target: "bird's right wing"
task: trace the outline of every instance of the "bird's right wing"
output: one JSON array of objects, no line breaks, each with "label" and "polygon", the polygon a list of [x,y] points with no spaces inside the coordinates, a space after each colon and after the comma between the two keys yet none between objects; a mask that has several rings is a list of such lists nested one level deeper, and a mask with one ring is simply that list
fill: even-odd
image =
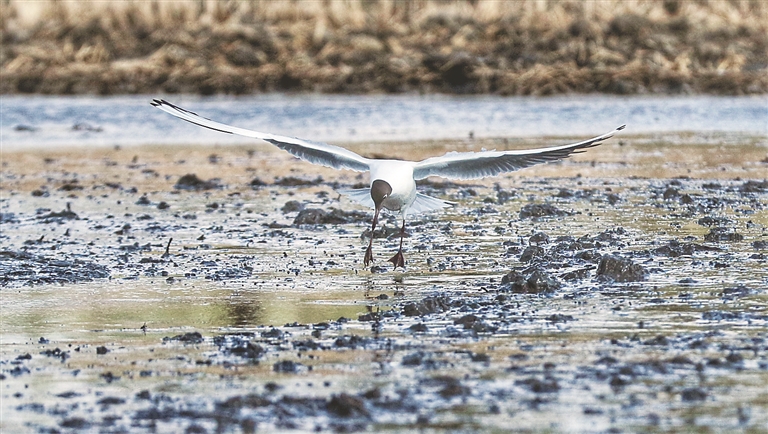
[{"label": "bird's right wing", "polygon": [[217,131],[260,139],[268,142],[307,162],[337,169],[348,169],[358,171],[369,171],[369,160],[349,150],[336,146],[324,143],[260,132],[231,126],[207,119],[187,110],[161,99],[153,99],[151,105],[181,119],[197,125]]}]

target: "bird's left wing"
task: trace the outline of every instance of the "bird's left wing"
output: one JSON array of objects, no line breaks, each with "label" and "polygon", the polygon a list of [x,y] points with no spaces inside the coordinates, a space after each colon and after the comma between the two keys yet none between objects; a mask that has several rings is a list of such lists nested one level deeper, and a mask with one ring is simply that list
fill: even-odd
[{"label": "bird's left wing", "polygon": [[413,173],[415,179],[422,179],[431,176],[437,176],[456,179],[473,179],[486,177],[517,170],[537,164],[563,159],[584,149],[599,145],[605,140],[610,138],[618,131],[625,129],[625,124],[610,132],[578,143],[566,145],[528,150],[498,151],[468,152],[462,153],[452,152],[440,157],[434,157],[426,159],[415,164]]},{"label": "bird's left wing", "polygon": [[194,124],[217,131],[260,139],[268,142],[284,150],[301,159],[311,163],[338,169],[348,169],[358,171],[369,171],[369,160],[349,150],[336,146],[324,143],[266,133],[259,132],[227,125],[202,117],[193,112],[187,110],[161,99],[153,99],[152,105],[176,117]]}]

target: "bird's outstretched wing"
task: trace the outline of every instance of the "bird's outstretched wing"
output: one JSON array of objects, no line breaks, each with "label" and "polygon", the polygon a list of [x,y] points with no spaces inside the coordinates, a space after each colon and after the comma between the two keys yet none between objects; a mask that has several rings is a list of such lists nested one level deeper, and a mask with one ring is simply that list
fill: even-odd
[{"label": "bird's outstretched wing", "polygon": [[268,142],[307,162],[337,169],[349,169],[357,171],[369,171],[369,160],[349,150],[324,143],[260,132],[231,126],[207,119],[187,110],[161,99],[153,99],[152,105],[176,117],[194,124],[217,131],[260,139]]},{"label": "bird's outstretched wing", "polygon": [[431,176],[437,176],[456,179],[473,179],[486,177],[517,170],[537,164],[563,159],[584,149],[599,145],[605,140],[610,138],[618,131],[625,129],[625,124],[610,132],[578,143],[566,145],[528,150],[498,151],[468,152],[463,153],[451,152],[439,157],[428,158],[415,164],[414,169],[414,179],[421,179]]}]

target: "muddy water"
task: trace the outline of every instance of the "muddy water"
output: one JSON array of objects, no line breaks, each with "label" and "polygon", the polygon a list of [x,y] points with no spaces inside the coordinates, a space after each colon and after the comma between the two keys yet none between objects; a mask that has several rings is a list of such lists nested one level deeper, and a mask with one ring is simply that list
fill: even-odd
[{"label": "muddy water", "polygon": [[[455,208],[409,220],[405,270],[392,271],[385,260],[397,249],[396,222],[390,219],[374,242],[375,268],[361,266],[371,216],[333,191],[367,181],[352,173],[318,169],[265,146],[107,148],[3,153],[2,210],[2,340],[0,362],[3,432],[42,430],[240,432],[259,430],[403,431],[420,428],[435,431],[571,430],[768,430],[768,275],[767,146],[765,136],[715,133],[624,136],[570,160],[480,182],[423,184],[423,192],[459,202]],[[509,141],[487,140],[349,146],[360,153],[424,157],[455,149],[522,147],[546,144],[538,139]],[[337,209],[346,223],[298,224],[290,200],[305,208]],[[192,190],[174,187],[190,172],[214,189]]]}]

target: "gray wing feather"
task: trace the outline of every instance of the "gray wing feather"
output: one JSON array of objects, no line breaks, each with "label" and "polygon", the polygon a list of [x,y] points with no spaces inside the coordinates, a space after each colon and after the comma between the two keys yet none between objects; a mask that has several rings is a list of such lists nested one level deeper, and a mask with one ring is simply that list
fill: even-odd
[{"label": "gray wing feather", "polygon": [[497,175],[501,173],[514,171],[537,164],[559,160],[588,148],[596,146],[610,138],[618,131],[625,129],[625,124],[615,130],[588,140],[568,145],[528,150],[469,152],[464,153],[452,152],[440,157],[433,157],[416,163],[414,170],[414,179],[421,179],[431,176],[438,176],[457,179],[474,179]]},{"label": "gray wing feather", "polygon": [[425,195],[418,192],[412,205],[407,210],[407,214],[410,215],[422,213],[441,209],[453,206],[455,205],[455,203]]},{"label": "gray wing feather", "polygon": [[361,205],[372,209],[375,208],[375,204],[370,194],[370,188],[362,188],[358,189],[341,189],[336,191],[339,193],[345,195],[354,201]]},{"label": "gray wing feather", "polygon": [[200,126],[221,132],[260,139],[268,142],[307,162],[337,169],[349,169],[357,171],[369,171],[369,160],[353,152],[343,148],[319,142],[259,132],[227,125],[202,117],[193,112],[187,110],[161,99],[154,99],[150,104],[178,118]]}]

